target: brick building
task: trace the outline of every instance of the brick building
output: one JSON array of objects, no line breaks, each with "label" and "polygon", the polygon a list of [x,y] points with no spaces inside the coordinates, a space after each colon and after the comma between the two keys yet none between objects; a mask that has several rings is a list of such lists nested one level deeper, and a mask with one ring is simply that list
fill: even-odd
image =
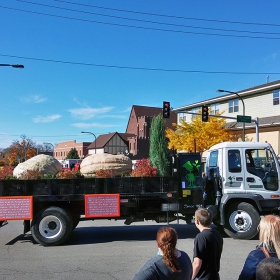
[{"label": "brick building", "polygon": [[80,158],[84,158],[88,153],[87,149],[91,142],[82,142],[76,143],[76,140],[70,140],[65,142],[61,142],[56,146],[54,146],[54,157],[58,160],[62,160],[66,158],[67,156],[67,155],[72,148],[76,148],[77,151]]},{"label": "brick building", "polygon": [[[126,134],[135,135],[128,137],[128,146],[130,155],[135,159],[148,158],[149,156],[149,139],[151,124],[153,117],[157,116],[162,113],[162,108],[133,105],[128,122],[126,130]],[[174,129],[171,124],[177,122],[177,117],[176,113],[171,111],[170,118],[165,119],[166,123],[166,128]]]}]

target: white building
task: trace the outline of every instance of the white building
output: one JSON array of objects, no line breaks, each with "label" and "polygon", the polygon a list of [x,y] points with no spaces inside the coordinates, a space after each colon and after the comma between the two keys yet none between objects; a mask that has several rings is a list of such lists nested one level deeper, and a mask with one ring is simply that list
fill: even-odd
[{"label": "white building", "polygon": [[[177,117],[177,123],[179,123],[182,118],[187,122],[191,122],[193,115],[188,113],[196,113],[201,109],[202,105],[207,105],[210,109],[209,115],[224,111],[223,116],[231,117],[235,118],[239,115],[243,116],[243,108],[245,112],[244,116],[249,116],[256,122],[245,123],[245,134],[248,139],[252,139],[253,142],[258,140],[263,142],[267,141],[272,145],[277,155],[280,153],[280,106],[279,102],[280,88],[280,80],[269,83],[232,93],[223,94],[211,99],[201,101],[193,104],[187,105],[174,109],[174,110],[178,112]],[[233,119],[226,119],[226,121],[230,127],[232,129],[240,131],[240,135],[242,135],[243,129],[243,123],[238,123]],[[256,123],[257,121],[259,133],[256,133]]]}]

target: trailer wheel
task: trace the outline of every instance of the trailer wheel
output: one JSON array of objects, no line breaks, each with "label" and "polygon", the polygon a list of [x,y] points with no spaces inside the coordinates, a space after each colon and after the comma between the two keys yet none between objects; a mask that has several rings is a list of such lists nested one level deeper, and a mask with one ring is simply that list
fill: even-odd
[{"label": "trailer wheel", "polygon": [[257,210],[252,205],[248,203],[243,202],[241,203],[237,203],[232,205],[228,210],[226,214],[226,222],[224,228],[225,233],[229,236],[236,239],[244,239],[248,240],[254,238],[258,233],[257,228],[260,220],[260,216]]},{"label": "trailer wheel", "polygon": [[44,246],[51,246],[60,245],[66,241],[73,229],[73,225],[72,216],[65,210],[61,208],[52,206],[43,210],[37,214],[31,225],[31,231],[32,235],[36,242],[40,243]]}]

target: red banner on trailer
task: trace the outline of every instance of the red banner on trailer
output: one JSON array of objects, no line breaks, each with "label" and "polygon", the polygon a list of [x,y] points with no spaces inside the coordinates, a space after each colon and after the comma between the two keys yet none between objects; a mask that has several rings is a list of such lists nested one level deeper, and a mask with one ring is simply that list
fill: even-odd
[{"label": "red banner on trailer", "polygon": [[33,197],[31,196],[9,196],[5,197],[0,197],[0,221],[11,220],[29,220],[33,219]]},{"label": "red banner on trailer", "polygon": [[96,218],[119,217],[120,215],[120,195],[118,194],[92,194],[88,195],[85,195],[85,201],[84,199],[85,205],[85,217],[88,218]]}]

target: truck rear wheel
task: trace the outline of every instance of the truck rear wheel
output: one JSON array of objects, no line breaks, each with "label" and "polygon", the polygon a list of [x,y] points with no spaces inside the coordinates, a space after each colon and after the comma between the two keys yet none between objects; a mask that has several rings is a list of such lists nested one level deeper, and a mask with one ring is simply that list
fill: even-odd
[{"label": "truck rear wheel", "polygon": [[241,203],[236,203],[229,207],[226,214],[226,219],[224,229],[225,233],[229,236],[236,239],[244,239],[248,240],[254,238],[258,233],[257,228],[260,220],[260,216],[257,210],[252,205],[248,203],[243,202]]},{"label": "truck rear wheel", "polygon": [[71,215],[65,210],[61,208],[52,206],[43,210],[37,214],[31,225],[31,231],[32,235],[36,242],[40,243],[44,246],[51,246],[60,245],[66,241],[72,231],[73,227],[73,223]]}]

